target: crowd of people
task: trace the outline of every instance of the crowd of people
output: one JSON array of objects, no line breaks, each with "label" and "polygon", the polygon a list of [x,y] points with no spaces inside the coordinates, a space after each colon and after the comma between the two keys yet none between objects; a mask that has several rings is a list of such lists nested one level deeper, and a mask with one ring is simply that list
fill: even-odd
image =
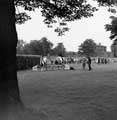
[{"label": "crowd of people", "polygon": [[95,63],[102,64],[106,64],[110,61],[106,58],[105,58],[101,57],[103,58],[99,57],[95,59]]},{"label": "crowd of people", "polygon": [[66,69],[74,68],[72,66],[72,64],[81,64],[84,71],[86,68],[87,67],[90,72],[92,69],[92,63],[103,64],[105,64],[109,63],[109,59],[108,58],[96,57],[85,56],[87,57],[83,56],[85,57],[69,57],[55,56],[51,56],[47,55],[49,56],[42,56],[40,59],[40,65],[39,65],[42,70],[47,70],[51,69],[55,70],[53,69],[58,69],[60,68],[65,69],[66,66]]},{"label": "crowd of people", "polygon": [[[42,68],[46,68],[47,70],[47,66],[45,65],[49,65],[47,64],[51,65],[49,64],[54,65],[52,64],[56,65],[65,64],[63,65],[68,64],[68,65],[75,62],[74,61],[72,58],[66,58],[66,59],[60,56],[54,57],[54,59],[51,58],[53,57],[48,56],[46,57],[42,57],[40,61],[40,65]],[[85,69],[87,63],[89,71],[93,69],[92,68],[91,65],[92,61],[90,56],[86,57],[83,57],[81,61],[83,69]]]}]

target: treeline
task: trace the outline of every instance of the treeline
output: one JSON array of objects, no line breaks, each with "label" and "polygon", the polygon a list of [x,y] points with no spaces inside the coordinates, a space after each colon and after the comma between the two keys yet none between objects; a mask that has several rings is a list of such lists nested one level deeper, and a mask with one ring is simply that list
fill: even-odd
[{"label": "treeline", "polygon": [[27,43],[22,40],[19,40],[17,46],[17,54],[33,55],[40,55],[45,56],[49,54],[50,55],[60,55],[65,56],[66,52],[66,48],[64,47],[63,43],[58,43],[57,46],[53,47],[54,45],[53,43],[49,41],[46,37],[44,37],[39,40],[33,40],[29,42],[31,43]]}]

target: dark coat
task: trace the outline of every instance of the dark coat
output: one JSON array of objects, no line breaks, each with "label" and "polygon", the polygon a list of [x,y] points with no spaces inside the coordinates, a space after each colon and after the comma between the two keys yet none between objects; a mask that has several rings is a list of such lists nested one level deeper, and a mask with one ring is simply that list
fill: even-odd
[{"label": "dark coat", "polygon": [[87,57],[87,64],[91,64],[91,58],[89,57]]}]

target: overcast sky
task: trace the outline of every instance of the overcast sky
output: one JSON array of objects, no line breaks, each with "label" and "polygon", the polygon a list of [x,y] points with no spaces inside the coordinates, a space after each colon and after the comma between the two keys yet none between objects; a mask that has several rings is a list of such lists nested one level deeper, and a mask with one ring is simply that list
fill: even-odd
[{"label": "overcast sky", "polygon": [[53,28],[47,28],[47,26],[43,23],[43,19],[41,16],[41,12],[40,14],[39,10],[30,13],[32,19],[26,22],[25,24],[21,25],[17,25],[18,38],[21,39],[22,39],[27,42],[30,42],[30,40],[39,40],[43,37],[47,37],[49,41],[50,40],[55,46],[58,42],[63,42],[64,45],[68,52],[69,51],[77,51],[78,49],[78,47],[84,40],[92,38],[97,44],[101,43],[103,45],[107,46],[107,50],[110,51],[110,46],[112,43],[112,42],[109,38],[110,32],[106,32],[105,28],[104,30],[104,25],[110,22],[109,16],[113,14],[109,13],[108,13],[106,8],[99,8],[101,9],[97,12],[95,12],[93,17],[88,18],[84,18],[80,20],[73,22],[69,23],[68,26],[70,27],[70,31],[68,32],[66,32],[65,36],[60,37],[56,35],[58,34],[56,33],[55,33]]}]

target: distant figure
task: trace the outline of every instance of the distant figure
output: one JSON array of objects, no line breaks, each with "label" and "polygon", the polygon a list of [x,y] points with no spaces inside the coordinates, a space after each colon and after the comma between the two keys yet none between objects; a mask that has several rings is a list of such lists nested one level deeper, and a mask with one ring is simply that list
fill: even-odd
[{"label": "distant figure", "polygon": [[44,57],[42,56],[40,60],[41,71],[42,70],[46,69],[45,68],[45,66],[46,62]]},{"label": "distant figure", "polygon": [[89,71],[92,70],[91,63],[91,59],[88,55],[87,59],[87,63],[88,65]]},{"label": "distant figure", "polygon": [[107,64],[107,59],[105,57],[105,64]]},{"label": "distant figure", "polygon": [[98,59],[98,64],[102,63],[101,62],[101,59],[99,57]]},{"label": "distant figure", "polygon": [[84,58],[82,60],[82,67],[84,71],[85,69],[87,60],[88,59]]}]

